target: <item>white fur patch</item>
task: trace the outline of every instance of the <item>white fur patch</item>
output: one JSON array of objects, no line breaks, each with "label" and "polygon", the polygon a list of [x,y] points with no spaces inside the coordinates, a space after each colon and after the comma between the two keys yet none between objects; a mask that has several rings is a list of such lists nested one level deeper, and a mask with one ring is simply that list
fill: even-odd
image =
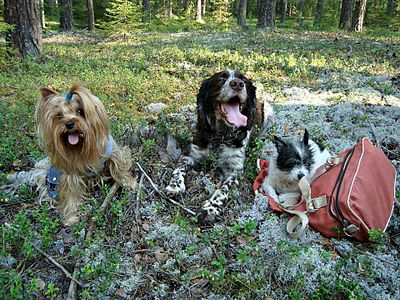
[{"label": "white fur patch", "polygon": [[218,101],[229,99],[233,97],[237,96],[242,100],[240,101],[245,101],[247,98],[247,92],[246,85],[243,86],[243,89],[238,92],[232,89],[231,85],[230,87],[230,82],[235,79],[239,79],[235,77],[235,73],[233,70],[229,70],[229,76],[222,87],[221,88],[220,92],[217,98]]},{"label": "white fur patch", "polygon": [[[277,158],[277,153],[276,153],[270,157],[269,175],[263,181],[262,188],[265,192],[278,201],[283,201],[287,198],[285,194],[290,193],[300,192],[298,185],[299,179],[297,175],[301,173],[305,175],[310,183],[318,168],[326,163],[331,154],[325,149],[321,152],[318,146],[311,138],[308,143],[313,155],[314,162],[309,170],[304,166],[297,166],[288,172],[283,171],[278,168],[276,160]],[[303,149],[299,146],[295,146],[296,151],[302,156],[304,153]]]}]

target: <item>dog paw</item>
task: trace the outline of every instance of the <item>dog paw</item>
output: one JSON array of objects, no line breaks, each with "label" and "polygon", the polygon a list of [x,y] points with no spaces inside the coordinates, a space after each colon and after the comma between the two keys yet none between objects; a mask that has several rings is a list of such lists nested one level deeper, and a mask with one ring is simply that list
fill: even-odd
[{"label": "dog paw", "polygon": [[199,217],[199,221],[206,224],[211,224],[217,222],[221,220],[221,216],[220,218],[221,213],[220,209],[211,205],[209,205],[205,203],[201,209],[198,216]]},{"label": "dog paw", "polygon": [[138,184],[135,178],[132,178],[130,179],[122,185],[126,186],[134,192],[138,189]]},{"label": "dog paw", "polygon": [[64,221],[63,219],[63,223],[66,227],[67,226],[71,227],[79,223],[80,221],[80,214],[74,214],[76,215],[71,215],[67,217],[65,217]]},{"label": "dog paw", "polygon": [[176,173],[178,174],[173,174],[173,176],[171,180],[169,185],[165,188],[165,191],[167,195],[176,195],[182,193],[184,193],[186,189],[183,175],[180,173]]},{"label": "dog paw", "polygon": [[201,209],[200,215],[200,219],[204,222],[214,223],[215,222],[220,220],[220,216],[222,212],[222,208],[226,199],[228,197],[226,193],[218,189],[214,192],[212,196],[209,200],[205,201]]},{"label": "dog paw", "polygon": [[178,184],[174,183],[170,183],[165,189],[166,194],[171,195],[176,195],[182,193],[184,193],[186,189],[184,183]]}]

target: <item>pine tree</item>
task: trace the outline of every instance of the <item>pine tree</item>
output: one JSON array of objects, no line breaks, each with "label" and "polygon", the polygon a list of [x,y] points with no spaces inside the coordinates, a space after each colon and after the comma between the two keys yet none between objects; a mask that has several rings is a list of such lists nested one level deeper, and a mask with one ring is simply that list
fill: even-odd
[{"label": "pine tree", "polygon": [[213,19],[216,23],[221,24],[227,24],[229,20],[230,15],[231,15],[230,11],[230,7],[229,0],[212,0],[212,3],[214,7],[214,11],[212,13]]},{"label": "pine tree", "polygon": [[106,9],[106,16],[108,17],[108,21],[104,22],[102,25],[108,35],[123,35],[125,41],[127,34],[132,33],[139,32],[140,22],[142,18],[142,14],[141,7],[137,5],[137,1],[123,0],[112,0],[110,3],[110,7]]}]

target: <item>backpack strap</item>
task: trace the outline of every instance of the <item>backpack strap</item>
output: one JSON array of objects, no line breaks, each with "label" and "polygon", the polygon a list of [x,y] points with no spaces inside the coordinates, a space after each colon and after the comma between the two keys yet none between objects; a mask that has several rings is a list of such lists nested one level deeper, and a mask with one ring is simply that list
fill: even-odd
[{"label": "backpack strap", "polygon": [[282,210],[294,216],[289,220],[287,224],[286,229],[288,233],[293,239],[297,239],[301,237],[306,231],[308,229],[308,225],[309,221],[306,213],[303,211],[294,210],[288,209],[281,207]]},{"label": "backpack strap", "polygon": [[302,196],[302,201],[306,201],[306,211],[300,211],[294,209],[297,203],[297,193],[292,193],[294,197],[291,197],[289,193],[287,200],[283,203],[278,203],[281,209],[286,212],[294,216],[288,221],[286,229],[288,233],[292,238],[296,239],[302,236],[307,230],[309,221],[307,215],[309,213],[315,212],[320,208],[327,206],[327,201],[325,195],[315,198],[311,198],[311,188],[310,184],[304,176],[299,182],[299,186]]}]

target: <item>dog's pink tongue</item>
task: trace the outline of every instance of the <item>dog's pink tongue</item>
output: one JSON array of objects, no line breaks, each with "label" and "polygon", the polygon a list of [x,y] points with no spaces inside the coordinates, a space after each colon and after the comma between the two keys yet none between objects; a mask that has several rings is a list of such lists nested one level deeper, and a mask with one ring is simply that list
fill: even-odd
[{"label": "dog's pink tongue", "polygon": [[237,127],[247,126],[247,117],[242,114],[241,114],[238,103],[230,104],[232,103],[223,103],[224,109],[227,114],[227,121],[232,124],[233,124]]},{"label": "dog's pink tongue", "polygon": [[73,134],[69,134],[68,137],[68,141],[71,145],[75,145],[79,142],[79,138],[78,135]]}]

